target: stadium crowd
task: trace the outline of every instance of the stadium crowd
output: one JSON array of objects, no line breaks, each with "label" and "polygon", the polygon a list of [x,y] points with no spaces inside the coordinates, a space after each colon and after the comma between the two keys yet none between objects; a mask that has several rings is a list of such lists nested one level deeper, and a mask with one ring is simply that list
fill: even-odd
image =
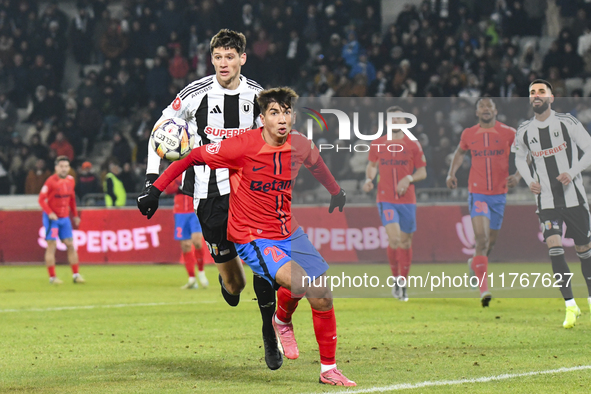
[{"label": "stadium crowd", "polygon": [[[418,135],[427,159],[429,177],[418,187],[445,187],[445,178],[451,155],[463,128],[474,124],[473,103],[467,99],[488,95],[507,99],[527,96],[528,82],[541,77],[553,83],[555,96],[572,96],[557,109],[575,113],[584,124],[591,124],[591,108],[583,99],[583,80],[591,71],[591,3],[581,0],[525,0],[486,2],[454,0],[428,0],[417,6],[407,4],[391,26],[383,27],[380,0],[275,1],[165,0],[77,0],[75,17],[68,17],[57,0],[41,4],[30,0],[1,0],[0,11],[0,194],[36,194],[52,171],[54,158],[63,154],[71,159],[80,184],[78,195],[102,191],[100,179],[113,167],[130,194],[141,190],[151,128],[161,112],[188,82],[213,73],[208,47],[211,36],[224,26],[246,34],[248,59],[242,73],[268,87],[290,85],[303,97],[460,97],[443,109],[419,118]],[[325,158],[339,179],[363,179],[367,157],[329,155]],[[502,120],[513,126],[529,115],[524,98]],[[73,56],[81,83],[70,87],[71,76],[65,75],[66,59]],[[319,141],[333,143],[338,135],[327,131],[314,137]],[[460,185],[467,181],[468,162],[458,173]],[[423,113],[417,104],[412,112]],[[554,6],[556,13],[545,11]]]}]

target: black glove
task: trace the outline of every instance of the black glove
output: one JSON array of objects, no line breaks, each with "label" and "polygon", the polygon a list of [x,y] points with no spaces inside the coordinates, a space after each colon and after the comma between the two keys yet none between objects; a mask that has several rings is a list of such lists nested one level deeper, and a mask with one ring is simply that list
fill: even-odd
[{"label": "black glove", "polygon": [[150,186],[157,180],[159,175],[157,174],[146,174],[144,188],[142,191],[142,195],[145,191],[147,193]]},{"label": "black glove", "polygon": [[346,195],[345,190],[341,188],[339,193],[335,195],[332,195],[330,204],[329,209],[329,213],[332,213],[335,208],[339,206],[339,212],[342,212],[344,206],[346,202]]},{"label": "black glove", "polygon": [[142,192],[137,199],[137,204],[139,209],[141,213],[149,219],[153,216],[158,208],[159,202],[159,197],[162,192],[153,186],[150,186],[147,191]]}]

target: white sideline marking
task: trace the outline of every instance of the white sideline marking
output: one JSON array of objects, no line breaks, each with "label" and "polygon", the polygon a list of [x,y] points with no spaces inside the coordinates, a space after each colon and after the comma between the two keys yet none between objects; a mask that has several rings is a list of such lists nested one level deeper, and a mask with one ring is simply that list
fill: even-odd
[{"label": "white sideline marking", "polygon": [[180,305],[190,304],[207,303],[213,303],[217,301],[212,300],[210,301],[204,300],[200,301],[182,302],[172,302],[150,303],[121,304],[105,305],[92,305],[70,306],[59,307],[41,308],[15,309],[0,309],[0,313],[25,312],[45,312],[52,311],[73,310],[88,309],[111,308],[139,307],[148,306]]},{"label": "white sideline marking", "polygon": [[456,385],[468,383],[484,383],[492,381],[511,379],[521,377],[558,373],[570,372],[574,371],[591,369],[591,365],[587,365],[583,366],[572,367],[566,368],[566,367],[550,370],[529,372],[513,374],[505,374],[494,376],[467,379],[436,381],[427,381],[416,383],[405,383],[388,386],[377,387],[373,387],[365,389],[358,389],[339,391],[324,391],[321,393],[345,393],[349,394],[382,392],[421,388],[423,387]]}]

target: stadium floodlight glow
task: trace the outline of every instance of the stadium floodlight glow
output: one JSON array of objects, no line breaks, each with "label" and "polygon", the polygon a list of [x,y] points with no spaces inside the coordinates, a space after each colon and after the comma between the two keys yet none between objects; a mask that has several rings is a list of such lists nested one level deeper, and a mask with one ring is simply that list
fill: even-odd
[{"label": "stadium floodlight glow", "polygon": [[[315,114],[307,113],[312,119],[308,119],[306,124],[307,128],[307,138],[312,141],[313,137],[313,118],[322,129],[322,123],[328,129],[327,123],[322,115],[326,113],[336,115],[339,125],[339,140],[351,140],[351,122],[348,115],[343,111],[335,109],[321,109],[319,113],[310,108],[304,108],[311,111]],[[387,112],[387,139],[392,141],[392,134],[394,130],[400,130],[412,140],[416,141],[418,139],[408,130],[417,125],[417,119],[415,115],[411,113],[401,112]],[[360,133],[359,128],[359,112],[353,112],[353,131],[356,137],[361,140],[371,141],[380,138],[383,133],[384,115],[383,111],[378,113],[378,129],[375,134],[367,135]],[[394,123],[394,118],[402,118],[411,119],[410,123]],[[321,123],[318,117],[323,121]]]}]

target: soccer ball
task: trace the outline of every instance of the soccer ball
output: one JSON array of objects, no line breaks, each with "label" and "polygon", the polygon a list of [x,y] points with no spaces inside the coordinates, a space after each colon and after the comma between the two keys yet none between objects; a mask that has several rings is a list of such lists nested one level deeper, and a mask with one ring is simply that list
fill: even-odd
[{"label": "soccer ball", "polygon": [[188,124],[184,119],[174,117],[169,119],[164,120],[156,126],[152,132],[151,145],[152,149],[157,153],[159,157],[172,161],[180,160],[188,155],[193,147],[195,136],[189,129]]}]

